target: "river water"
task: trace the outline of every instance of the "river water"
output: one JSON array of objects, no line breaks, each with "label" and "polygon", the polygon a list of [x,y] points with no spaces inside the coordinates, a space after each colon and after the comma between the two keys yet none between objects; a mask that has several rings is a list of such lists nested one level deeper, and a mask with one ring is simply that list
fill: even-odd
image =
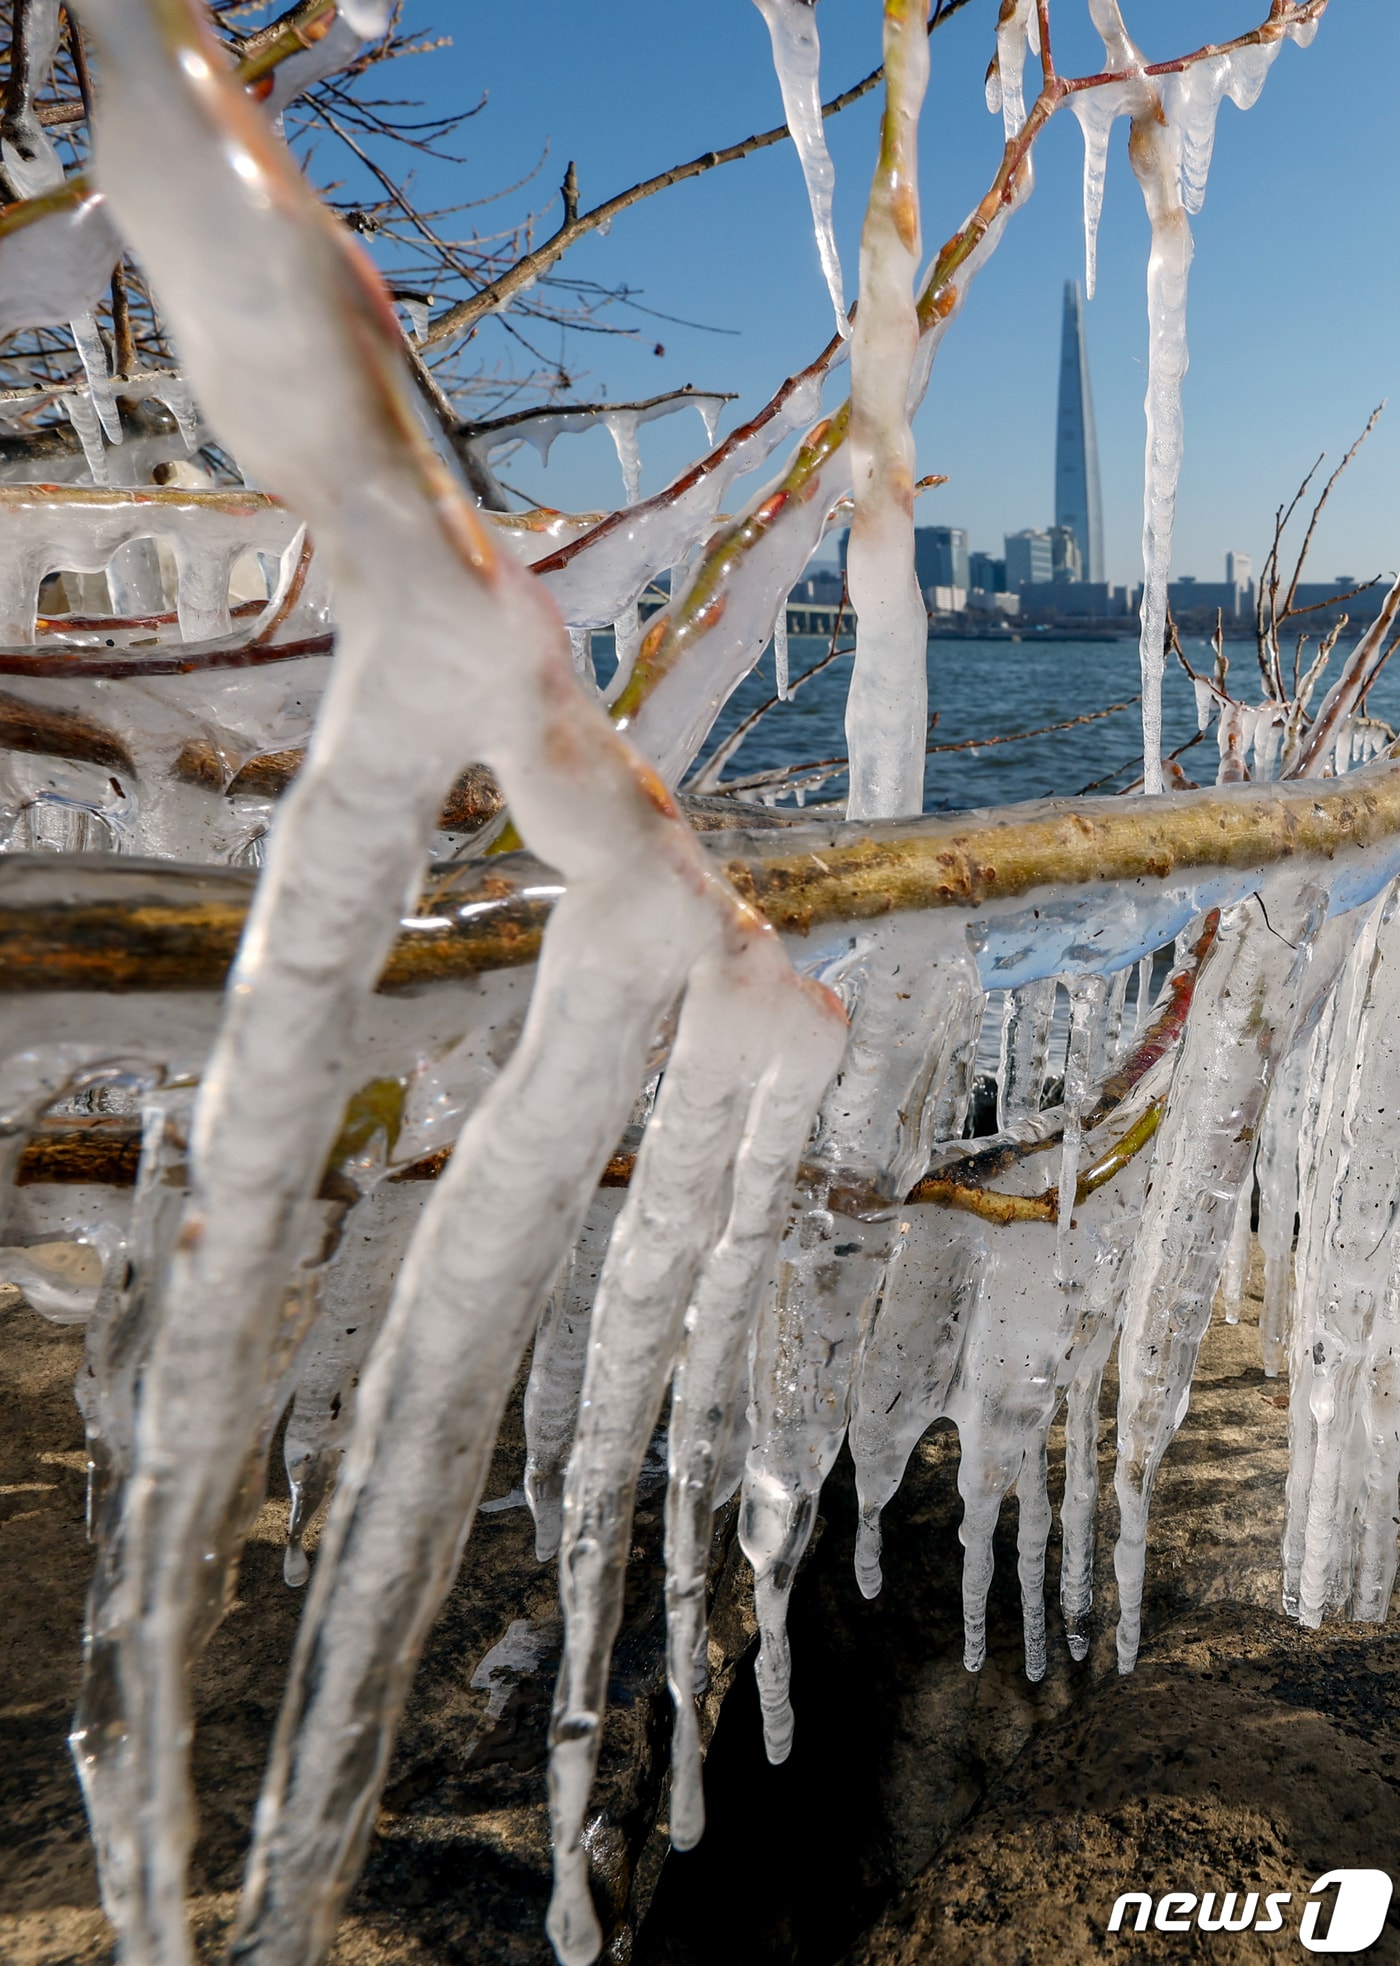
[{"label": "river water", "polygon": [[[1105,793],[1126,789],[1140,773],[1139,679],[1136,641],[989,641],[939,638],[928,643],[929,709],[937,718],[930,744],[968,744],[975,748],[930,752],[926,777],[926,809],[1005,804],[1038,797],[1073,795],[1106,778]],[[723,769],[727,781],[785,764],[815,762],[845,756],[844,711],[851,656],[836,660],[792,699],[768,711]],[[1173,659],[1166,672],[1163,703],[1164,753],[1186,744],[1196,732],[1194,696],[1188,679]],[[706,755],[775,692],[771,648],[722,711]],[[1218,758],[1214,727],[1208,736],[1181,754],[1181,768],[1193,782],[1213,784]],[[1226,644],[1240,695],[1258,701],[1259,679],[1252,644]],[[1372,696],[1372,714],[1400,722],[1400,677],[1385,673]],[[794,680],[829,652],[825,640],[793,637],[788,664]],[[1098,720],[997,746],[976,741],[1030,732],[1116,704],[1128,706]],[[1193,668],[1209,674],[1214,657],[1203,640],[1183,644]],[[845,798],[846,778],[837,775],[808,795],[812,802]],[[1331,675],[1341,666],[1341,652],[1333,658]]]}]

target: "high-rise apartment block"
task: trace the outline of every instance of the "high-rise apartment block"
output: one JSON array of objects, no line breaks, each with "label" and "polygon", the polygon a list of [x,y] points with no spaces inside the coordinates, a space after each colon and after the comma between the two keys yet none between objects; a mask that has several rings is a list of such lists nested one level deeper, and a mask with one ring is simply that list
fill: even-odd
[{"label": "high-rise apartment block", "polygon": [[965,590],[969,587],[969,557],[966,531],[960,528],[940,526],[915,529],[915,559],[918,584],[925,593],[933,586]]},{"label": "high-rise apartment block", "polygon": [[1005,536],[1005,557],[1007,590],[1015,594],[1022,586],[1051,582],[1054,577],[1053,547],[1049,531],[1031,528]]}]

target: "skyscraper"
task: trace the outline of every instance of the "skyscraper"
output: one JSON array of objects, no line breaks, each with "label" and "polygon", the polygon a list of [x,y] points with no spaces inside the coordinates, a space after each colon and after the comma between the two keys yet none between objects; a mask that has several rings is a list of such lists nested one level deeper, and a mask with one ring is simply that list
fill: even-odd
[{"label": "skyscraper", "polygon": [[966,530],[959,528],[942,526],[915,529],[916,574],[921,589],[936,585],[966,589],[969,585],[969,560]]},{"label": "skyscraper", "polygon": [[1084,331],[1081,284],[1076,279],[1065,284],[1057,427],[1055,495],[1055,525],[1073,531],[1079,543],[1083,580],[1095,582],[1104,580],[1102,511],[1098,453]]}]

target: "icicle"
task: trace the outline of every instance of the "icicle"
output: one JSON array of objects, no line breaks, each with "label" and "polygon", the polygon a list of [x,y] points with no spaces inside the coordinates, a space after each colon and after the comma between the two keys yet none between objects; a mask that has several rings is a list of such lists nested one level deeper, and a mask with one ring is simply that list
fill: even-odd
[{"label": "icicle", "polygon": [[[141,1107],[142,1149],[126,1238],[125,1264],[107,1270],[100,1300],[86,1337],[84,1367],[77,1383],[78,1402],[85,1422],[89,1467],[88,1517],[90,1534],[118,1515],[134,1462],[136,1439],[136,1391],[151,1342],[158,1301],[158,1278],[178,1225],[185,1168],[192,1089],[148,1093]],[[102,1834],[100,1810],[94,1815],[95,1833]],[[81,1737],[83,1722],[81,1709],[75,1728]],[[99,1548],[105,1553],[107,1541],[99,1536]]]},{"label": "icicle", "polygon": [[1271,780],[1276,776],[1279,746],[1283,733],[1284,719],[1275,705],[1266,704],[1259,710],[1254,742],[1254,777],[1259,780]]},{"label": "icicle", "polygon": [[1139,959],[1136,967],[1135,982],[1135,1005],[1134,1028],[1135,1035],[1140,1035],[1147,1023],[1152,1007],[1152,981],[1155,956],[1149,953]]},{"label": "icicle", "polygon": [[81,443],[90,476],[94,485],[103,486],[110,484],[110,475],[103,435],[103,427],[91,395],[87,393],[73,393],[62,398],[71,423]]},{"label": "icicle", "polygon": [[858,621],[856,658],[847,700],[846,732],[850,765],[849,818],[886,818],[923,811],[927,699],[927,615],[915,572],[912,500],[914,442],[908,419],[911,378],[920,339],[913,294],[920,254],[917,177],[917,127],[929,66],[926,22],[895,0],[886,0],[884,41],[886,92],[879,167],[873,182],[862,237],[860,272],[861,303],[852,340],[851,462],[856,501],[847,559],[849,590]]},{"label": "icicle", "polygon": [[[752,1417],[754,1434],[744,1485],[739,1534],[754,1573],[760,1648],[756,1669],[767,1755],[774,1764],[787,1757],[793,1732],[785,1622],[788,1594],[814,1524],[817,1496],[844,1437],[853,1382],[885,1269],[902,1236],[899,1199],[928,1160],[933,1143],[965,1107],[960,1094],[948,1108],[945,1079],[967,1081],[981,1023],[983,995],[961,933],[900,926],[876,939],[861,937],[817,973],[853,1007],[852,1031],[840,1079],[824,1103],[809,1161],[820,1170],[782,1247],[777,1291],[760,1315],[755,1351]],[[917,960],[924,980],[918,991],[904,991],[900,979]]]},{"label": "icicle", "polygon": [[1245,761],[1247,750],[1247,707],[1233,701],[1226,701],[1221,707],[1217,735],[1219,760],[1216,783],[1223,784],[1242,782],[1248,777]]},{"label": "icicle", "polygon": [[638,419],[634,412],[606,412],[601,418],[612,437],[623,479],[625,503],[629,506],[637,504],[640,498],[641,464],[638,437]]},{"label": "icicle", "polygon": [[1395,1040],[1396,986],[1400,976],[1400,920],[1393,897],[1370,911],[1365,934],[1352,938],[1332,1017],[1320,1023],[1303,1097],[1316,1112],[1316,1147],[1300,1184],[1299,1288],[1290,1373],[1290,1461],[1284,1546],[1284,1602],[1306,1626],[1317,1627],[1326,1613],[1352,1603],[1354,1617],[1384,1618],[1395,1567],[1396,1451],[1392,1382],[1397,1331],[1395,1205],[1400,1166],[1393,1141],[1395,1101],[1400,1095],[1400,1045]]},{"label": "icicle", "polygon": [[714,445],[722,403],[718,396],[696,395],[695,406],[700,416],[705,433],[706,441],[710,446]]},{"label": "icicle", "polygon": [[1102,1014],[1107,992],[1106,980],[1100,977],[1075,978],[1068,986],[1070,1017],[1063,1092],[1064,1128],[1059,1170],[1056,1263],[1056,1278],[1063,1285],[1069,1275],[1069,1252],[1082,1137],[1082,1111],[1089,1088],[1094,1045],[1094,1019]]},{"label": "icicle", "polygon": [[[692,977],[676,1039],[628,1196],[600,1277],[575,1437],[566,1482],[559,1570],[566,1639],[551,1729],[550,1791],[556,1880],[546,1925],[562,1966],[590,1966],[601,1946],[581,1839],[598,1749],[611,1646],[621,1621],[632,1496],[680,1343],[687,1306],[697,1289],[697,1329],[709,1286],[714,1309],[742,1325],[773,1257],[771,1236],[785,1219],[795,1166],[810,1122],[813,1097],[839,1063],[838,1029],[816,991],[803,1041],[774,1056],[770,969],[777,950],[756,941],[747,950],[705,966]],[[670,1595],[694,1593],[693,1557]],[[693,1687],[684,1671],[676,1692],[687,1702]],[[702,1481],[706,1454],[685,1474]],[[701,1508],[708,1542],[709,1495]]]},{"label": "icicle", "polygon": [[537,1329],[524,1405],[524,1422],[527,1454],[523,1489],[535,1524],[537,1557],[544,1562],[557,1554],[561,1535],[565,1469],[574,1438],[580,1390],[583,1382],[593,1304],[606,1252],[624,1197],[620,1192],[602,1190],[590,1204],[580,1236],[556,1280]]},{"label": "icicle", "polygon": [[1006,993],[998,1073],[998,1125],[1002,1131],[1039,1112],[1045,1080],[1050,1038],[1057,992],[1055,979],[1047,978]]},{"label": "icicle", "polygon": [[92,403],[107,438],[114,445],[122,444],[123,438],[120,417],[107,364],[106,349],[96,323],[90,313],[73,319],[69,326],[87,378]]},{"label": "icicle", "polygon": [[1230,1222],[1252,1157],[1253,1143],[1276,1058],[1287,1049],[1308,979],[1309,951],[1326,899],[1317,891],[1273,888],[1265,901],[1246,902],[1221,924],[1218,944],[1202,974],[1153,1157],[1153,1179],[1133,1249],[1119,1362],[1119,1448],[1116,1481],[1121,1524],[1114,1560],[1119,1589],[1118,1659],[1120,1672],[1131,1671],[1137,1656],[1146,1555],[1147,1512],[1160,1459],[1184,1417],[1195,1360],[1209,1318]]},{"label": "icicle", "polygon": [[[1262,1364],[1266,1377],[1275,1378],[1283,1371],[1287,1355],[1293,1287],[1293,1249],[1300,1188],[1300,1161],[1305,1155],[1310,1164],[1311,1185],[1316,1103],[1305,1096],[1315,1077],[1311,1054],[1319,1039],[1319,1030],[1306,1032],[1282,1064],[1265,1119],[1257,1165],[1260,1200],[1259,1240],[1264,1261],[1264,1291],[1260,1325]],[[1330,1020],[1332,1006],[1324,1008],[1323,1022]]]},{"label": "icicle", "polygon": [[1100,1021],[1090,1072],[1091,1082],[1097,1083],[1103,1080],[1118,1061],[1124,1049],[1124,1014],[1130,970],[1127,966],[1117,969],[1110,980],[1104,1013]]},{"label": "icicle", "polygon": [[173,416],[186,451],[192,457],[206,437],[192,390],[182,376],[172,371],[156,370],[142,374],[142,392],[163,403]]},{"label": "icicle", "polygon": [[1077,93],[1069,99],[1081,129],[1084,145],[1083,188],[1083,218],[1085,242],[1085,293],[1088,300],[1095,298],[1097,273],[1097,243],[1105,190],[1108,154],[1112,126],[1118,117],[1131,111],[1133,85],[1120,83]]},{"label": "icicle", "polygon": [[1111,1318],[1103,1318],[1078,1362],[1067,1391],[1064,1418],[1065,1459],[1061,1525],[1062,1544],[1060,1597],[1068,1651],[1079,1662],[1087,1657],[1090,1644],[1095,1540],[1094,1523],[1099,1487],[1099,1413],[1102,1378],[1116,1328]]},{"label": "icicle", "polygon": [[1141,617],[1140,659],[1143,695],[1144,793],[1155,794],[1163,790],[1161,762],[1161,691],[1165,660],[1167,590],[1177,490],[1183,447],[1181,388],[1187,365],[1186,316],[1187,280],[1194,245],[1179,192],[1179,148],[1173,130],[1147,113],[1135,117],[1129,155],[1143,191],[1153,232],[1148,271],[1149,345],[1143,547],[1144,581]]},{"label": "icicle", "polygon": [[724,1236],[707,1265],[686,1322],[686,1335],[673,1386],[669,1446],[669,1483],[666,1501],[668,1676],[676,1713],[672,1744],[671,1839],[676,1849],[692,1848],[703,1830],[703,1802],[695,1696],[702,1691],[707,1661],[705,1606],[713,1511],[731,1480],[737,1486],[733,1436],[747,1440],[747,1428],[735,1411],[762,1293],[771,1286],[772,1256],[789,1212],[791,1171],[807,1137],[806,1106],[790,1077],[774,1072],[763,1083],[736,1162],[733,1195]]},{"label": "icicle", "polygon": [[1006,142],[1010,142],[1019,134],[1025,123],[1023,76],[1027,47],[1038,37],[1035,16],[1035,0],[1012,0],[1010,7],[1003,5],[996,32],[996,53],[987,78],[986,97],[989,113],[1002,115]]},{"label": "icicle", "polygon": [[[467,1124],[427,1204],[359,1391],[354,1431],[322,1538],[263,1797],[236,1947],[304,1958],[333,1925],[361,1858],[413,1660],[449,1581],[482,1488],[497,1423],[531,1324],[627,1116],[661,1019],[696,967],[723,957],[766,980],[765,1068],[796,1046],[815,1010],[771,931],[733,895],[574,679],[563,629],[540,584],[498,547],[422,438],[396,324],[283,150],[244,142],[248,106],[190,9],[155,11],[141,0],[87,0],[105,85],[94,166],[167,312],[201,402],[249,471],[284,494],[325,553],[337,596],[338,647],[307,767],[278,818],[195,1112],[190,1182],[143,1383],[136,1477],[94,1603],[93,1693],[121,1690],[81,1749],[100,1801],[104,1898],[125,1951],[185,1959],[184,1876],[194,1818],[188,1786],[188,1660],[236,1551],[283,1320],[285,1287],[350,1092],[355,1031],[392,943],[403,897],[419,874],[446,787],[469,756],[496,769],[521,832],[569,885],[551,914],[522,1038]],[[313,365],[287,364],[288,345],[315,345]],[[840,1019],[816,1005],[833,1045]],[[752,1028],[731,1017],[732,1043]]]},{"label": "icicle", "polygon": [[[787,609],[786,597],[779,607],[774,623],[773,644],[776,692],[780,702],[787,702],[789,694],[789,660]],[[797,4],[804,4],[806,0],[797,0]]]},{"label": "icicle", "polygon": [[1169,119],[1182,130],[1182,198],[1187,212],[1195,215],[1203,208],[1220,104],[1227,94],[1241,111],[1247,111],[1257,100],[1282,43],[1281,39],[1241,47],[1228,54],[1202,60],[1164,80],[1163,96]]},{"label": "icicle", "polygon": [[568,631],[572,661],[575,672],[587,686],[596,687],[592,655],[592,635],[589,629],[569,627]]},{"label": "icicle", "polygon": [[910,1456],[931,1423],[943,1415],[964,1340],[971,1329],[987,1252],[987,1238],[975,1220],[957,1221],[941,1208],[909,1208],[907,1230],[891,1262],[871,1336],[863,1357],[849,1434],[860,1510],[855,1557],[857,1582],[865,1598],[874,1598],[882,1588],[880,1516],[901,1485]]},{"label": "icicle", "polygon": [[1142,191],[1153,234],[1147,281],[1149,345],[1143,547],[1144,575],[1140,651],[1143,690],[1144,792],[1161,792],[1161,690],[1172,535],[1183,445],[1181,389],[1187,365],[1186,300],[1193,246],[1187,214],[1202,207],[1219,103],[1227,91],[1243,109],[1254,102],[1280,42],[1197,63],[1163,79],[1160,93],[1145,74],[1142,55],[1127,33],[1118,0],[1091,0],[1090,11],[1104,43],[1106,67],[1129,72],[1122,83],[1079,93],[1073,100],[1085,140],[1084,194],[1088,291],[1091,295],[1110,126],[1119,114],[1132,114],[1129,158]]},{"label": "icicle", "polygon": [[1242,1186],[1236,1207],[1233,1225],[1224,1252],[1219,1293],[1224,1307],[1225,1323],[1238,1325],[1245,1291],[1250,1249],[1253,1193],[1253,1175],[1252,1170]]},{"label": "icicle", "polygon": [[820,261],[835,314],[838,335],[848,336],[851,328],[844,307],[843,279],[834,234],[832,211],[835,171],[825,142],[819,81],[820,51],[814,0],[754,0],[769,29],[774,64],[782,95],[785,117],[801,163],[811,209]]},{"label": "icicle", "polygon": [[616,667],[603,694],[603,702],[609,705],[615,703],[625,690],[634,670],[640,645],[642,632],[638,606],[634,602],[613,625]]},{"label": "icicle", "polygon": [[297,1364],[296,1389],[284,1437],[283,1453],[291,1502],[283,1575],[289,1587],[305,1584],[311,1568],[302,1546],[307,1527],[328,1494],[352,1428],[360,1373],[385,1315],[395,1279],[428,1197],[420,1184],[385,1184],[354,1205],[341,1228],[335,1253],[318,1280],[318,1312]]}]

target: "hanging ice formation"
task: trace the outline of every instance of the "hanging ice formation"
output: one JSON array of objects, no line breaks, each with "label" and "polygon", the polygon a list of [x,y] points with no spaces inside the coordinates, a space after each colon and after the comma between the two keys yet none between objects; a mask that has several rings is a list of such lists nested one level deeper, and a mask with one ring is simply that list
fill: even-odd
[{"label": "hanging ice formation", "polygon": [[921,248],[917,168],[917,128],[930,64],[924,11],[905,0],[886,0],[884,42],[886,94],[878,160],[863,231],[860,264],[862,301],[852,340],[852,404],[849,440],[855,499],[847,562],[849,590],[858,622],[856,656],[847,704],[846,733],[851,763],[848,816],[853,819],[887,818],[922,811],[927,693],[927,612],[915,573],[913,513],[914,443],[908,419],[919,333],[914,291]]},{"label": "hanging ice formation", "polygon": [[820,90],[820,48],[816,17],[816,0],[754,0],[768,27],[786,121],[800,160],[809,199],[821,267],[834,310],[838,334],[844,338],[851,332],[844,302],[844,284],[833,228],[834,167],[825,141]]},{"label": "hanging ice formation", "polygon": [[[105,1894],[128,1966],[187,1966],[188,1668],[220,1616],[281,1416],[293,1512],[284,1573],[307,1603],[255,1833],[236,1947],[257,1966],[321,1960],[363,1854],[415,1656],[469,1531],[504,1400],[533,1334],[521,1479],[542,1560],[557,1552],[566,1631],[551,1742],[557,1878],[549,1929],[565,1966],[592,1961],[604,1941],[588,1886],[589,1805],[639,1474],[667,1400],[666,1663],[674,1701],[670,1833],[685,1848],[704,1828],[700,1713],[712,1516],[732,1494],[755,1585],[763,1733],[775,1760],[793,1739],[785,1608],[833,1460],[848,1440],[859,1486],[858,1584],[881,1589],[881,1518],[926,1427],[946,1416],[960,1434],[965,1663],[983,1664],[995,1524],[1014,1489],[1026,1672],[1092,1645],[1101,1377],[1117,1346],[1117,1658],[1137,1656],[1155,1477],[1181,1419],[1217,1288],[1235,1303],[1257,1174],[1265,1369],[1293,1382],[1282,1591],[1297,1617],[1385,1617],[1394,1584],[1400,1468],[1395,1027],[1400,1005],[1400,767],[1363,705],[1400,613],[1400,582],[1314,711],[1317,670],[1288,701],[1239,702],[1221,669],[1196,681],[1202,724],[1218,719],[1219,785],[1155,800],[1071,800],[940,820],[918,816],[924,717],[853,719],[866,819],[726,835],[709,855],[597,704],[587,636],[624,616],[661,569],[687,566],[617,683],[616,720],[673,782],[764,645],[813,544],[855,478],[853,582],[909,579],[907,424],[938,340],[1030,182],[1021,73],[1035,11],[1004,7],[992,91],[1012,146],[998,182],[913,295],[917,210],[899,194],[872,199],[850,410],[815,422],[829,351],[665,491],[607,514],[479,513],[423,438],[389,304],[206,43],[194,8],[86,0],[103,56],[93,199],[148,269],[189,367],[147,383],[178,427],[110,453],[133,483],[0,486],[0,953],[0,1164],[6,1177],[0,1265],[47,1315],[88,1325],[84,1393],[97,1555],[76,1746]],[[1138,160],[1164,213],[1193,206],[1220,97],[1248,98],[1276,45],[1321,9],[1274,10],[1269,35],[1157,80],[1166,120]],[[891,1],[891,158],[909,174],[925,21]],[[265,492],[148,484],[207,423]],[[1060,1620],[1047,1618],[1048,1440],[1064,1419]],[[792,462],[712,537],[727,489],[799,431]],[[966,1137],[982,1029],[997,1057],[997,1133]],[[1106,0],[1093,0],[1126,110],[1148,86]],[[490,1695],[531,1637],[512,1628],[475,1671]],[[503,799],[532,853],[471,857],[504,822]],[[638,411],[612,409],[632,501]]]},{"label": "hanging ice formation", "polygon": [[[1151,72],[1127,31],[1119,0],[1089,0],[1089,10],[1104,44],[1105,72],[1123,79],[1074,93],[1070,100],[1082,128],[1085,152],[1083,187],[1087,293],[1091,299],[1096,285],[1097,243],[1112,126],[1119,116],[1130,117],[1129,158],[1143,195],[1152,233],[1147,278],[1149,338],[1144,487],[1143,582],[1140,649],[1145,792],[1161,793],[1161,700],[1169,577],[1177,491],[1184,446],[1182,387],[1188,361],[1186,314],[1189,271],[1194,249],[1189,219],[1203,207],[1220,102],[1227,96],[1244,111],[1254,104],[1285,37],[1310,41],[1318,17],[1304,9],[1291,21],[1287,9],[1275,9],[1257,41],[1215,51],[1177,72]],[[1028,26],[1035,18],[1027,5],[1020,12]]]}]

